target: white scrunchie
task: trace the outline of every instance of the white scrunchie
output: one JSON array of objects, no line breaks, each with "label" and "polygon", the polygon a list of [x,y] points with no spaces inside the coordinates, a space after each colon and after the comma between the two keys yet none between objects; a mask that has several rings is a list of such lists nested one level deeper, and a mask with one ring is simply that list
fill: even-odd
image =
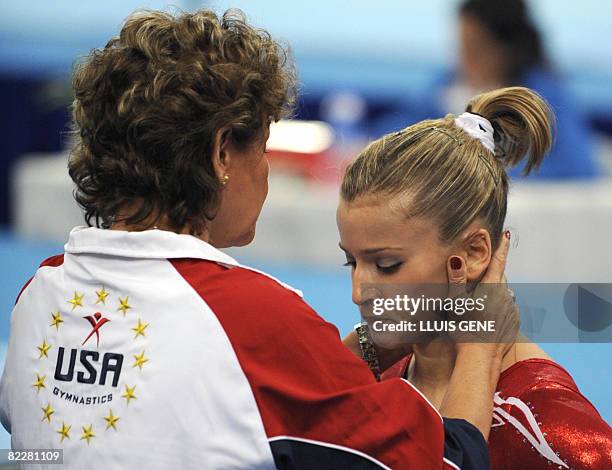
[{"label": "white scrunchie", "polygon": [[479,140],[482,144],[482,145],[493,153],[495,152],[494,134],[494,130],[489,120],[479,115],[467,112],[465,112],[455,119],[455,124],[461,128],[471,136]]}]

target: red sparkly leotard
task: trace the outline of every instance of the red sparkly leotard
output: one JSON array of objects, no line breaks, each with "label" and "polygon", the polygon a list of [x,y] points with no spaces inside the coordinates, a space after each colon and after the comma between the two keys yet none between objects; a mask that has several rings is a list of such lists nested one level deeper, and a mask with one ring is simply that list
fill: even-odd
[{"label": "red sparkly leotard", "polygon": [[[492,427],[489,442],[491,465],[493,470],[581,469],[612,470],[612,428],[605,422],[591,403],[581,394],[569,373],[553,361],[542,359],[528,359],[516,363],[501,374],[495,395]],[[405,377],[411,355],[397,363],[384,373],[382,378]]]}]

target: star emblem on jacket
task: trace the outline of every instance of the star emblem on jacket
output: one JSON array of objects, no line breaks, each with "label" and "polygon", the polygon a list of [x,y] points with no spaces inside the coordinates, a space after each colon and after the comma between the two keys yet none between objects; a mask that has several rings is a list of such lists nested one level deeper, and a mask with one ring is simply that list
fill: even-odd
[{"label": "star emblem on jacket", "polygon": [[[47,427],[57,444],[64,445],[92,447],[103,440],[106,433],[121,432],[122,423],[129,421],[132,408],[131,402],[137,400],[136,389],[147,372],[151,358],[148,352],[150,323],[146,321],[146,316],[138,307],[137,295],[111,288],[107,283],[94,289],[76,286],[64,298],[66,303],[50,306],[50,317],[45,317],[45,326],[34,349],[36,354],[31,356],[35,368],[30,387],[39,403],[38,419]],[[139,386],[138,396],[144,392]]]}]

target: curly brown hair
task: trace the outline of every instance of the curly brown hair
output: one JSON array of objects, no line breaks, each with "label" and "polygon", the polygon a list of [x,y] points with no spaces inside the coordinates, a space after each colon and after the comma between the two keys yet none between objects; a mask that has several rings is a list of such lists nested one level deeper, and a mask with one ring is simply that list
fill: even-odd
[{"label": "curly brown hair", "polygon": [[163,215],[174,229],[188,227],[191,233],[202,233],[219,202],[221,186],[212,165],[211,154],[215,136],[221,128],[229,128],[232,142],[241,148],[251,144],[262,134],[269,120],[278,120],[291,112],[295,96],[295,70],[288,50],[272,39],[268,33],[247,24],[243,12],[229,9],[221,18],[207,9],[193,13],[172,14],[156,11],[138,11],[127,18],[118,37],[111,39],[103,49],[94,49],[75,69],[73,80],[73,120],[75,143],[69,164],[69,174],[76,185],[75,199],[85,209],[86,224],[107,227],[118,217],[127,224],[137,224]]}]

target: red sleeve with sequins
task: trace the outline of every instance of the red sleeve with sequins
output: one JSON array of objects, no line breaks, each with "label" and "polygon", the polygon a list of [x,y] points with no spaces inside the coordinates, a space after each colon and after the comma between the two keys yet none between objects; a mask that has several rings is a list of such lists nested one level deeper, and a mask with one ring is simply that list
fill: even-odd
[{"label": "red sleeve with sequins", "polygon": [[[570,375],[560,366],[552,361],[544,359],[528,359],[516,363],[501,374],[494,400],[494,410],[489,445],[491,468],[495,470],[568,469],[577,470],[597,470],[612,469],[612,430],[589,401],[582,395]],[[412,356],[408,356],[389,368],[382,376],[383,380],[395,377],[404,377]]]},{"label": "red sleeve with sequins", "polygon": [[612,469],[612,429],[602,418],[594,407],[580,392],[569,374],[556,363],[543,359],[531,359],[518,362],[502,374],[494,400],[493,422],[489,443],[492,468],[497,470],[553,468],[558,469]]}]

